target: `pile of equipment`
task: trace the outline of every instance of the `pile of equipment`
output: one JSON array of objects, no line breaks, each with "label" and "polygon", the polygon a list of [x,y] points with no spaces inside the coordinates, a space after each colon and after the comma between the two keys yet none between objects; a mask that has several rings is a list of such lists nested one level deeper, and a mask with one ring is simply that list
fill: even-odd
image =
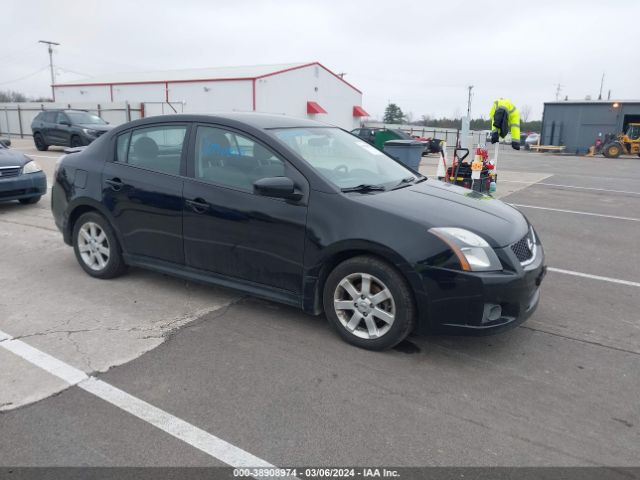
[{"label": "pile of equipment", "polygon": [[[475,150],[474,160],[470,163],[465,161],[469,154],[469,149],[456,149],[454,156],[454,161],[450,167],[446,167],[446,157],[443,155],[442,159],[444,166],[439,173],[444,173],[444,168],[446,168],[446,177],[438,175],[440,179],[481,193],[488,193],[496,191],[497,174],[495,166],[495,162],[490,160],[488,150],[479,144]],[[461,158],[458,154],[459,150],[465,152]]]}]

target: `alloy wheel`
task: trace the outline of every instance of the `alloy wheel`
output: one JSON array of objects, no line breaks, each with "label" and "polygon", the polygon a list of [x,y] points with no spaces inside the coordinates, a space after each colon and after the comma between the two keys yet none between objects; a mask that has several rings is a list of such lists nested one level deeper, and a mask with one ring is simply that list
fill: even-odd
[{"label": "alloy wheel", "polygon": [[103,270],[107,265],[110,255],[110,248],[108,239],[106,233],[97,223],[91,222],[86,222],[79,230],[77,240],[79,253],[84,263],[91,269],[95,271]]},{"label": "alloy wheel", "polygon": [[379,279],[371,274],[363,273],[353,273],[343,278],[338,284],[334,293],[334,308],[339,321],[346,330],[357,337],[365,339],[374,339],[379,338],[386,334],[394,323],[396,311],[395,302],[389,288]]}]

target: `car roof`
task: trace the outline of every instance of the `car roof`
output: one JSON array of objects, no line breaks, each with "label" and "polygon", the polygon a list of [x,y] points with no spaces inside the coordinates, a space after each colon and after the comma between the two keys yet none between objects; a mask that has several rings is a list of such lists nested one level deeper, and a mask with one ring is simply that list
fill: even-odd
[{"label": "car roof", "polygon": [[45,113],[52,112],[56,113],[61,112],[79,112],[88,113],[88,111],[87,110],[77,109],[63,109],[57,108],[59,109],[47,109],[40,112],[40,114]]},{"label": "car roof", "polygon": [[313,127],[334,127],[334,125],[308,119],[294,117],[282,115],[251,112],[231,112],[227,113],[197,114],[183,114],[167,115],[148,117],[135,121],[135,124],[142,125],[147,123],[184,121],[195,122],[209,122],[222,121],[222,123],[231,122],[239,122],[250,126],[257,129],[263,129]]}]

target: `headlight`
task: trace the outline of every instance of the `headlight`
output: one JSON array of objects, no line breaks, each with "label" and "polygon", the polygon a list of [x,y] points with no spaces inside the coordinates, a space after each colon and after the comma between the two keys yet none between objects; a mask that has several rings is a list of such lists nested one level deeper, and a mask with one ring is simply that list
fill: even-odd
[{"label": "headlight", "polygon": [[34,173],[42,171],[42,169],[35,161],[31,160],[23,166],[22,172],[23,174],[27,174]]},{"label": "headlight", "polygon": [[95,136],[97,135],[97,131],[93,129],[83,128],[82,130],[86,135]]},{"label": "headlight", "polygon": [[431,228],[429,231],[447,243],[457,257],[460,262],[461,268],[466,271],[493,271],[502,270],[502,265],[495,252],[491,246],[481,237],[472,232],[461,228],[449,227]]}]

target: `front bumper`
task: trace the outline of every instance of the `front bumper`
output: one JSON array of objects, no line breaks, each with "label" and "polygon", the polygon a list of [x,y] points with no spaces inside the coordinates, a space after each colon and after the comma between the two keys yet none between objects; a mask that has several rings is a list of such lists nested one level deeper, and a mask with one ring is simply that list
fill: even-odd
[{"label": "front bumper", "polygon": [[[422,273],[425,289],[426,317],[421,323],[421,331],[451,334],[466,334],[477,335],[497,333],[522,323],[532,315],[538,306],[540,295],[540,286],[546,272],[542,247],[539,243],[535,260],[524,268],[516,261],[514,270],[506,270],[499,272],[465,272],[446,269],[429,269]],[[493,317],[487,313],[498,306],[500,314]]]},{"label": "front bumper", "polygon": [[5,201],[24,199],[34,197],[45,195],[47,191],[47,182],[45,173],[41,171],[36,173],[23,174],[18,176],[5,178],[0,178],[0,202]]}]

